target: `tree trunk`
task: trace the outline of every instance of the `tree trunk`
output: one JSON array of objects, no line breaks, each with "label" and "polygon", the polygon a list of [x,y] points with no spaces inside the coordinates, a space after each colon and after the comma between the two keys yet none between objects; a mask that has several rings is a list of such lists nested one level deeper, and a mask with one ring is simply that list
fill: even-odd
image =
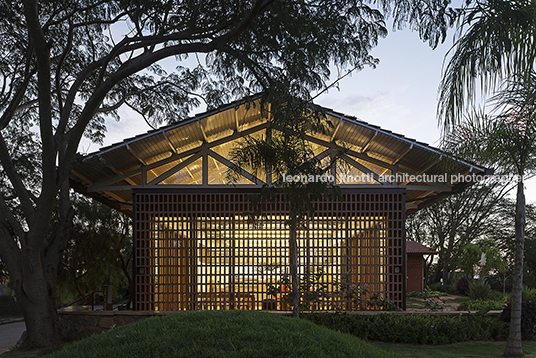
[{"label": "tree trunk", "polygon": [[62,343],[61,332],[61,328],[55,305],[55,286],[46,280],[40,253],[33,251],[27,255],[23,255],[22,264],[22,280],[13,283],[18,302],[23,314],[27,331],[23,336],[19,342],[21,347],[48,347],[58,345]]},{"label": "tree trunk", "polygon": [[517,185],[516,213],[515,226],[516,244],[514,269],[513,292],[511,311],[510,329],[506,348],[504,352],[504,357],[514,357],[523,355],[522,349],[521,332],[522,297],[523,271],[524,240],[525,222],[525,200],[523,182],[521,178]]},{"label": "tree trunk", "polygon": [[297,234],[296,223],[290,223],[289,238],[290,267],[292,286],[292,295],[293,301],[292,303],[293,317],[299,318],[299,310],[300,296],[299,287],[298,264],[298,257],[297,238]]},{"label": "tree trunk", "polygon": [[450,284],[450,276],[449,278],[451,264],[452,260],[452,254],[454,247],[454,243],[456,235],[456,224],[453,224],[449,233],[446,252],[443,258],[444,259],[443,272],[443,285],[447,286],[446,285]]}]

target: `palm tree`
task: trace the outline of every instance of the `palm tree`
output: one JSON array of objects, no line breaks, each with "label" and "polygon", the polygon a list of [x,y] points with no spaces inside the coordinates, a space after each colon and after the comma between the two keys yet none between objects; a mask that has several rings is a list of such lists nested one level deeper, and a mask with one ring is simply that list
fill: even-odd
[{"label": "palm tree", "polygon": [[[516,230],[516,272],[510,334],[504,356],[514,356],[522,354],[520,335],[521,294],[523,257],[525,202],[523,188],[523,177],[531,168],[532,145],[530,140],[532,120],[531,107],[527,102],[531,98],[522,96],[513,88],[522,89],[526,94],[531,92],[530,85],[536,57],[536,3],[532,0],[509,1],[505,0],[469,0],[460,12],[455,42],[448,54],[450,58],[445,68],[443,78],[439,88],[438,118],[440,124],[446,133],[463,121],[463,113],[469,108],[478,104],[480,99],[499,90],[506,82],[508,88],[493,99],[499,107],[509,106],[503,115],[492,118],[487,116],[470,116],[461,127],[457,127],[458,134],[450,134],[449,142],[459,136],[468,136],[465,141],[474,151],[498,164],[503,164],[514,173],[521,175],[521,180],[517,183]],[[520,80],[521,86],[514,86],[512,79]],[[472,144],[466,140],[474,136]]]},{"label": "palm tree", "polygon": [[515,248],[513,293],[510,329],[507,345],[504,356],[522,356],[521,329],[521,322],[523,271],[523,263],[526,211],[524,189],[524,180],[536,173],[536,89],[533,84],[536,79],[536,74],[532,71],[529,77],[508,82],[505,89],[500,92],[490,100],[494,105],[494,113],[500,113],[496,115],[477,113],[468,118],[446,137],[444,142],[445,148],[467,159],[474,160],[482,164],[496,168],[497,174],[512,175],[517,181],[515,231]]},{"label": "palm tree", "polygon": [[532,0],[509,1],[505,0],[490,0],[484,1],[475,0],[466,2],[466,6],[461,9],[456,31],[455,42],[445,59],[449,58],[439,88],[438,112],[440,124],[447,131],[462,120],[464,110],[478,103],[480,98],[496,91],[504,82],[514,76],[528,76],[532,71],[536,57],[536,2]]}]

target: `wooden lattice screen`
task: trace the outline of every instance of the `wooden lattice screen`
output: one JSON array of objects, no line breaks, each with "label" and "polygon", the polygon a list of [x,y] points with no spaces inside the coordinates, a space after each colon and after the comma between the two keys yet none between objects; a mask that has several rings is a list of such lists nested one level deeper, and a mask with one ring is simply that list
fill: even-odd
[{"label": "wooden lattice screen", "polygon": [[[134,214],[135,236],[135,306],[137,310],[157,310],[242,309],[289,310],[288,232],[284,201],[273,205],[264,219],[252,225],[241,214],[249,209],[247,193],[170,193],[139,191],[135,193]],[[307,230],[299,231],[299,270],[301,278],[301,301],[304,309],[337,310],[376,309],[387,299],[403,309],[405,260],[404,255],[405,235],[404,231],[405,207],[403,191],[344,193],[341,201],[317,201],[315,217],[309,219]]]}]

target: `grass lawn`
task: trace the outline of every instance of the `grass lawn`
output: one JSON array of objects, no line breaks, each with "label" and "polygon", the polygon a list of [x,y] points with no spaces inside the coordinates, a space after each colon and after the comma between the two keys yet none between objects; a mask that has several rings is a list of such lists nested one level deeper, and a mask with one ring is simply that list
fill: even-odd
[{"label": "grass lawn", "polygon": [[[425,358],[458,358],[469,357],[474,358],[487,357],[501,357],[506,346],[506,342],[466,342],[443,345],[416,345],[392,343],[376,342],[373,345],[406,357]],[[528,342],[523,342],[523,350],[525,358],[536,358],[536,342],[532,341]]]},{"label": "grass lawn", "polygon": [[150,318],[141,322],[113,329],[103,334],[97,334],[85,339],[64,345],[61,349],[46,356],[50,358],[95,357],[243,357],[377,357],[399,357],[394,353],[385,351],[353,336],[334,331],[314,324],[305,320],[296,320],[291,318],[264,312],[242,311],[199,311],[180,313],[168,316]]}]

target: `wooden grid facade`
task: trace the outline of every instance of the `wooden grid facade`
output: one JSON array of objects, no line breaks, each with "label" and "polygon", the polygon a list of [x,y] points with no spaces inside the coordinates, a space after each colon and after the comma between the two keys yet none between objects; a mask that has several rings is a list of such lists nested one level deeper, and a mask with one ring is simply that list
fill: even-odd
[{"label": "wooden grid facade", "polygon": [[[231,190],[217,193],[173,192],[142,190],[135,192],[134,209],[135,247],[135,309],[140,310],[177,311],[183,310],[222,309],[289,310],[288,227],[284,201],[271,205],[265,218],[254,225],[240,214],[249,210],[248,193],[236,193]],[[299,271],[302,283],[300,293],[303,308],[323,311],[340,310],[377,309],[380,301],[389,300],[404,309],[405,235],[405,196],[403,190],[343,193],[343,201],[322,200],[315,202],[316,212],[307,224],[307,230],[298,231]]]}]

